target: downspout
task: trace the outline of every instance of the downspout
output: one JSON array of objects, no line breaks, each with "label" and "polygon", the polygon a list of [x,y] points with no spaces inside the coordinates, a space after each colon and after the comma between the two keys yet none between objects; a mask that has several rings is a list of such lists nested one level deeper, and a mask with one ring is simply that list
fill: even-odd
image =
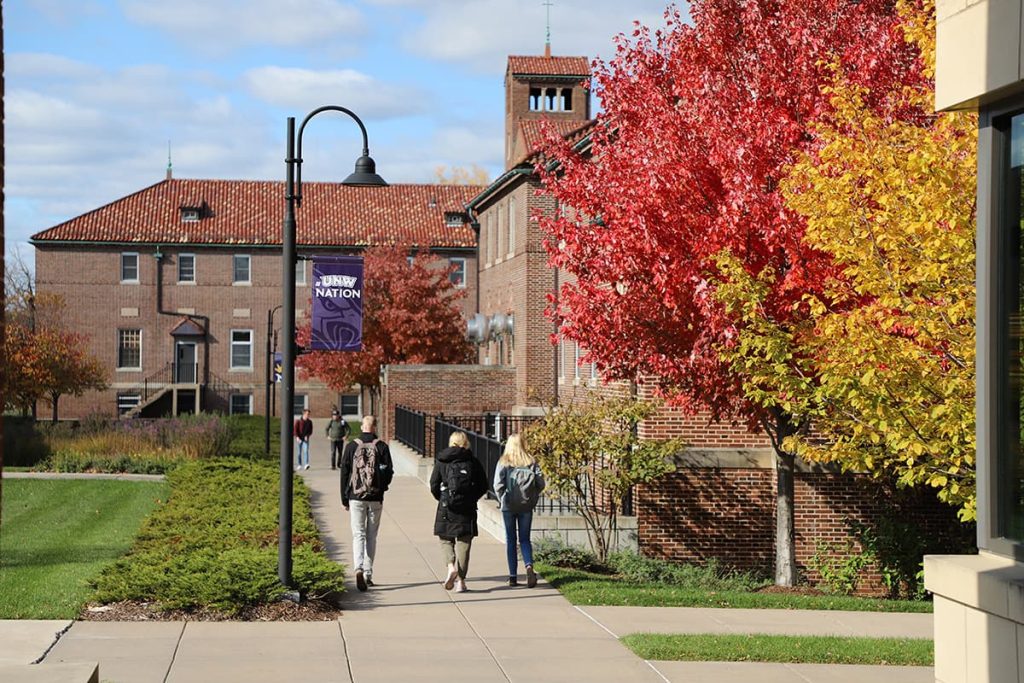
[{"label": "downspout", "polygon": [[[160,250],[160,245],[157,245],[153,255],[156,260],[156,311],[158,315],[175,316],[181,315],[175,311],[164,310],[163,306],[162,271],[162,260],[164,256]],[[209,316],[191,314],[188,318],[201,320],[203,324],[203,386],[209,384]]]}]

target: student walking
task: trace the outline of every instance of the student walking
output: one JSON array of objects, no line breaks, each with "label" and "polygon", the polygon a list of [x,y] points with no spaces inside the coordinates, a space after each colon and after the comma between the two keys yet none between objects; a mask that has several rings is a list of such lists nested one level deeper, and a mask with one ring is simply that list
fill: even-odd
[{"label": "student walking", "polygon": [[313,424],[310,418],[310,412],[308,408],[303,410],[300,418],[294,421],[293,434],[297,441],[297,465],[296,469],[309,469],[309,440],[313,432]]},{"label": "student walking", "polygon": [[470,450],[468,438],[464,432],[454,432],[449,439],[449,446],[436,456],[435,465],[430,478],[430,491],[438,502],[433,533],[439,537],[443,556],[447,564],[447,575],[443,585],[448,590],[455,588],[456,592],[465,592],[472,540],[478,535],[476,503],[487,491],[487,474]]},{"label": "student walking", "polygon": [[363,416],[361,424],[361,433],[359,437],[348,442],[341,457],[340,486],[343,507],[349,512],[352,532],[355,577],[358,590],[363,592],[373,585],[373,577],[377,535],[381,517],[384,494],[388,489],[394,474],[392,459],[388,445],[375,435],[375,417]]},{"label": "student walking", "polygon": [[499,500],[505,528],[509,574],[508,586],[517,586],[517,539],[526,570],[527,586],[531,588],[536,585],[537,578],[533,568],[532,544],[530,539],[533,511],[545,486],[544,478],[536,459],[527,452],[521,435],[517,434],[509,437],[502,456],[498,461],[493,482],[493,489]]},{"label": "student walking", "polygon": [[339,467],[343,453],[345,442],[350,432],[348,424],[342,420],[338,410],[334,408],[331,418],[326,427],[325,433],[330,442],[330,455],[331,469],[334,470]]}]

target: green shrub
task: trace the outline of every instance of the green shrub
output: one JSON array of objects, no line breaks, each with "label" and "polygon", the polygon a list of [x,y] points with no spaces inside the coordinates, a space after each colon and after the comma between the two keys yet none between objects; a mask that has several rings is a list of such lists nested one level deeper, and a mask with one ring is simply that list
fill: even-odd
[{"label": "green shrub", "polygon": [[720,591],[733,590],[746,591],[755,590],[767,584],[766,580],[751,573],[730,571],[725,569],[714,559],[709,560],[703,565],[670,562],[666,560],[643,557],[632,551],[621,551],[610,554],[608,563],[612,570],[628,581],[636,583],[657,583],[707,591]]},{"label": "green shrub", "polygon": [[45,460],[51,452],[42,430],[37,428],[34,418],[9,415],[4,415],[3,420],[3,448],[4,464],[8,466],[32,467]]},{"label": "green shrub", "polygon": [[594,553],[588,550],[566,545],[558,539],[543,538],[534,544],[534,559],[538,562],[559,567],[596,572],[607,572],[608,568],[600,563]]},{"label": "green shrub", "polygon": [[52,455],[33,468],[38,471],[70,473],[95,472],[145,474],[165,474],[183,461],[179,456],[169,453],[136,456],[117,453],[83,452],[62,451]]},{"label": "green shrub", "polygon": [[[142,600],[156,602],[160,610],[213,608],[233,615],[247,607],[279,599],[285,588],[277,581],[277,532],[278,470],[271,464],[233,458],[187,462],[167,474],[172,490],[168,502],[146,521],[131,552],[101,574],[95,583],[97,601]],[[303,594],[318,597],[343,590],[344,568],[326,557],[312,517],[308,489],[300,479],[295,480],[293,539],[293,583]]]},{"label": "green shrub", "polygon": [[280,451],[280,417],[272,417],[270,421],[270,455],[266,455],[266,430],[265,416],[255,415],[232,415],[224,418],[229,428],[231,436],[230,441],[223,454],[230,457],[241,457],[251,459],[278,459]]},{"label": "green shrub", "polygon": [[808,562],[808,567],[818,573],[824,586],[832,593],[842,595],[850,595],[855,592],[860,581],[862,570],[873,562],[873,555],[865,551],[857,551],[852,542],[848,539],[844,547],[835,544],[817,543],[815,552]]}]

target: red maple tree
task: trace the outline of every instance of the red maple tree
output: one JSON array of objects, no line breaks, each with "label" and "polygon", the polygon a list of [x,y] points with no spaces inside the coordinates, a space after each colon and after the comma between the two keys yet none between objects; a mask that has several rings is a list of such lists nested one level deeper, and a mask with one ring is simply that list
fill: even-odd
[{"label": "red maple tree", "polygon": [[[741,379],[718,356],[739,323],[719,304],[714,291],[720,254],[729,253],[752,275],[771,273],[771,291],[765,300],[766,314],[781,322],[809,315],[802,296],[836,274],[830,258],[803,245],[804,220],[786,207],[777,186],[797,152],[815,146],[812,124],[830,105],[826,89],[837,63],[857,82],[870,86],[918,79],[916,51],[904,41],[893,4],[887,0],[822,0],[818,2],[787,2],[783,0],[694,0],[690,5],[691,24],[684,23],[674,7],[665,12],[666,28],[653,32],[638,25],[631,38],[619,37],[616,56],[607,64],[595,64],[595,84],[604,108],[592,133],[592,148],[583,154],[551,136],[544,165],[538,166],[548,193],[573,210],[541,219],[552,264],[576,275],[576,281],[563,286],[551,309],[564,336],[579,341],[607,378],[618,379],[650,378],[658,382],[672,403],[692,411],[708,411],[715,419],[738,418],[765,429],[778,455],[776,583],[791,586],[795,579],[793,535],[793,454],[782,448],[783,440],[802,426],[803,418],[780,407],[765,408],[745,399]],[[892,89],[870,89],[883,98]]]},{"label": "red maple tree", "polygon": [[[465,289],[455,287],[450,278],[452,270],[439,258],[420,252],[409,262],[410,247],[396,245],[367,248],[364,254],[363,331],[361,352],[312,352],[299,357],[297,364],[303,371],[323,381],[333,390],[342,391],[357,383],[376,394],[379,389],[379,371],[383,364],[449,364],[467,362],[471,347],[466,338],[459,302],[465,294]],[[307,345],[311,333],[311,321],[307,320],[298,333],[299,344]]]}]

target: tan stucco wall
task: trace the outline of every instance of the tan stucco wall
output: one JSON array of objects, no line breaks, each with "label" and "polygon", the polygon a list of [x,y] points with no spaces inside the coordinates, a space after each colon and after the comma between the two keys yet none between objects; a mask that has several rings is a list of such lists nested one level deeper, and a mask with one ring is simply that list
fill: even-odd
[{"label": "tan stucco wall", "polygon": [[1024,0],[936,0],[937,25],[936,78],[935,105],[937,110],[976,108],[979,104],[1011,94],[1019,90],[1024,79],[1024,56],[1021,52],[1022,20]]}]

